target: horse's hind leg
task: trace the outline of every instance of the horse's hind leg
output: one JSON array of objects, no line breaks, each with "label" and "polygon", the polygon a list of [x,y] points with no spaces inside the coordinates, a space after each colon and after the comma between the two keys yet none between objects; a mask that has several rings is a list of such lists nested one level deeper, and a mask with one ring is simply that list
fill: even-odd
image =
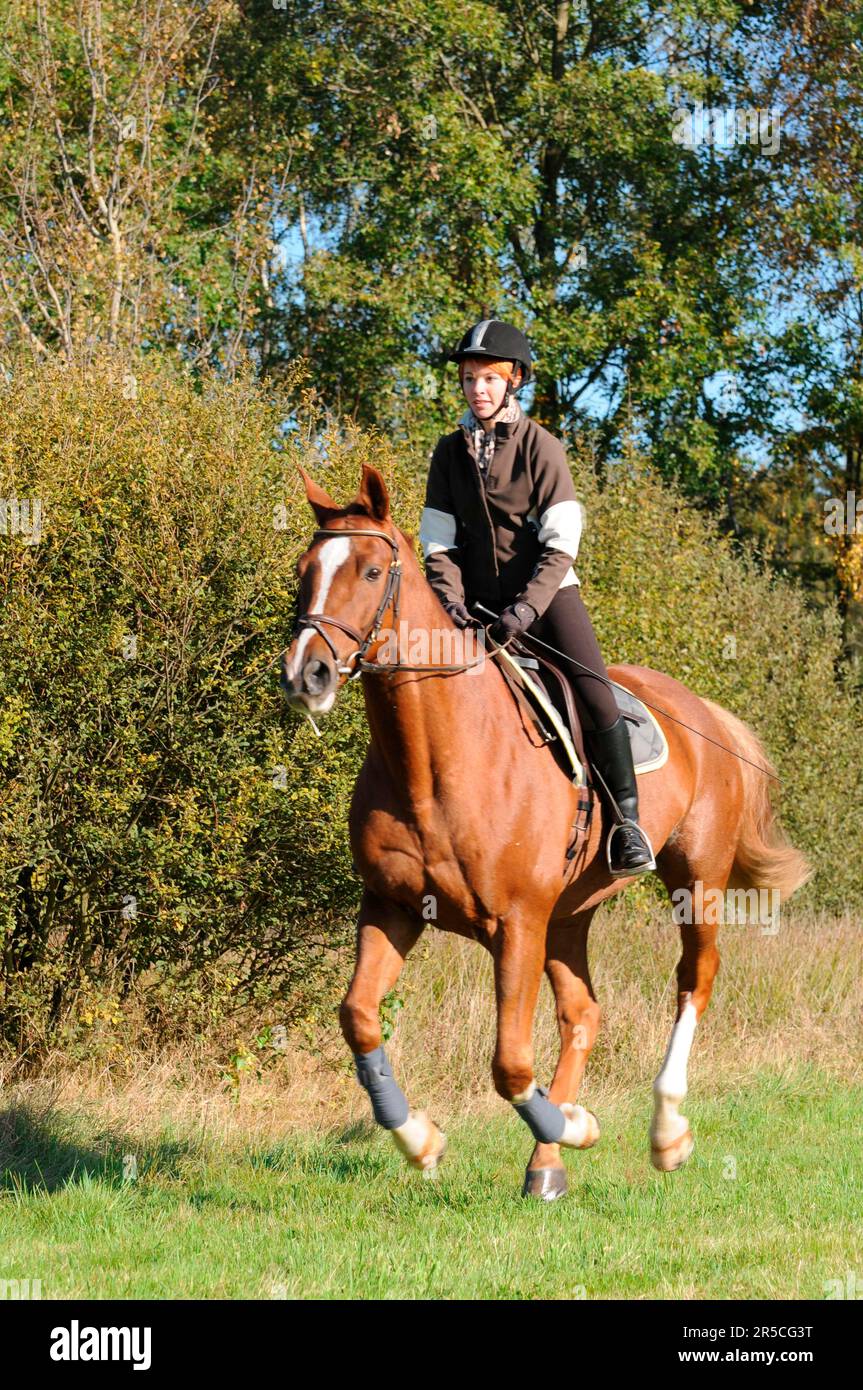
[{"label": "horse's hind leg", "polygon": [[342,1032],[355,1058],[358,1079],[369,1093],[376,1121],[391,1132],[396,1143],[409,1162],[428,1176],[433,1175],[445,1149],[445,1136],[424,1113],[411,1110],[393,1075],[383,1049],[379,1011],[381,1002],[397,981],[408,953],[422,932],[424,923],[394,902],[380,898],[366,890],[362,897],[358,925],[356,966],[351,983],[340,1010]]},{"label": "horse's hind leg", "polygon": [[660,873],[670,893],[685,887],[687,898],[674,900],[680,926],[682,953],[677,969],[677,1012],[663,1065],[653,1084],[654,1111],[650,1129],[651,1162],[660,1171],[673,1171],[684,1164],[692,1152],[694,1141],[688,1122],[678,1109],[687,1093],[687,1066],[696,1027],[709,1002],[720,961],[716,939],[731,863],[714,861],[708,866],[685,865],[666,852]]},{"label": "horse's hind leg", "polygon": [[[576,1099],[590,1052],[594,1044],[600,1021],[600,1009],[594,994],[588,969],[587,950],[588,931],[595,909],[591,909],[563,923],[550,923],[547,939],[545,969],[554,993],[560,1038],[560,1055],[549,1093],[550,1100],[571,1106]],[[559,1144],[540,1143],[535,1146],[525,1174],[524,1194],[552,1200],[567,1192],[567,1179]],[[599,1125],[589,1111],[584,1148],[591,1146],[599,1136]]]}]

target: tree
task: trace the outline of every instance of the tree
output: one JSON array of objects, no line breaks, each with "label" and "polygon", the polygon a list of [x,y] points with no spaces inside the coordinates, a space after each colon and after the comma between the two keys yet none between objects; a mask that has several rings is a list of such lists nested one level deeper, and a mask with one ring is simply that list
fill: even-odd
[{"label": "tree", "polygon": [[214,159],[210,138],[213,102],[227,98],[213,64],[222,29],[237,15],[233,3],[177,0],[61,0],[51,6],[19,2],[8,9],[0,52],[0,92],[7,119],[0,140],[0,326],[7,346],[22,336],[38,356],[57,351],[69,360],[99,341],[117,347],[176,346],[194,363],[210,357],[233,359],[253,329],[263,266],[272,254],[271,227],[278,196],[278,183],[260,180],[256,161],[242,168],[229,158]]}]

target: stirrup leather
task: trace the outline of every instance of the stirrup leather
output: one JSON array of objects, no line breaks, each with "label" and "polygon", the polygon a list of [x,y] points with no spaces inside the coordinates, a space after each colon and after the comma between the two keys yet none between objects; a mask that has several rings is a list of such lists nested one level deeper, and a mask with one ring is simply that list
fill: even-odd
[{"label": "stirrup leather", "polygon": [[[650,839],[642,827],[635,821],[625,816],[622,820],[613,825],[608,834],[606,842],[606,856],[608,870],[611,876],[620,877],[646,872],[656,868],[654,852]],[[625,826],[635,829],[646,845],[650,854],[649,862],[630,867],[612,868],[611,851],[614,834]]]}]

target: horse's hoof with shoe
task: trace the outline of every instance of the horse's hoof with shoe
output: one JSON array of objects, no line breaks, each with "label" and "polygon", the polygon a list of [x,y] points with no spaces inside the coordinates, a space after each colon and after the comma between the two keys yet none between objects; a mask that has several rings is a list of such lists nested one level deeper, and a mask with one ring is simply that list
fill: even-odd
[{"label": "horse's hoof with shoe", "polygon": [[522,1192],[522,1196],[536,1198],[549,1202],[557,1199],[565,1195],[568,1189],[566,1168],[561,1165],[560,1167],[551,1167],[526,1170]]}]

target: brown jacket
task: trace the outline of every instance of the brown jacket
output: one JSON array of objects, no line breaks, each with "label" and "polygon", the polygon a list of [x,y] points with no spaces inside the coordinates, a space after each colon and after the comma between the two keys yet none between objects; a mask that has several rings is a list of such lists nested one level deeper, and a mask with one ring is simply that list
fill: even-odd
[{"label": "brown jacket", "polygon": [[571,565],[577,554],[582,526],[582,507],[578,501],[562,443],[522,411],[512,424],[497,420],[495,448],[487,478],[483,479],[477,461],[471,432],[463,422],[457,431],[441,437],[432,455],[420,531],[428,580],[442,603],[480,601],[497,613],[513,602],[527,601],[541,617],[560,586],[580,583]]}]

